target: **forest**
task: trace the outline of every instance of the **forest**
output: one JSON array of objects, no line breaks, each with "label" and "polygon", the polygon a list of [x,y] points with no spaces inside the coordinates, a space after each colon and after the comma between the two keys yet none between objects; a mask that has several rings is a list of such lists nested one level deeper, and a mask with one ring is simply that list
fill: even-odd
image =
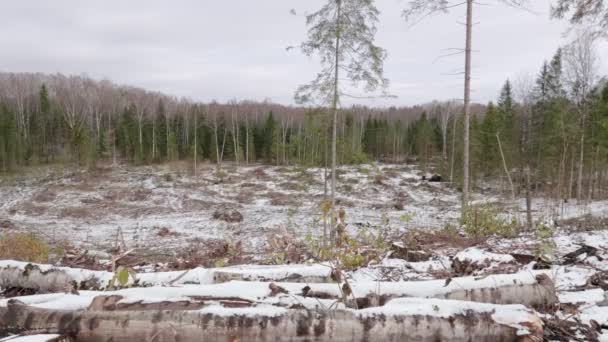
[{"label": "forest", "polygon": [[[260,162],[277,165],[324,166],[328,159],[328,143],[331,139],[331,119],[327,110],[318,107],[288,106],[264,102],[200,103],[79,76],[4,73],[0,75],[0,131],[0,166],[3,173],[17,172],[21,167],[57,163],[94,167],[96,162],[106,160],[142,165],[181,160],[193,161],[192,173],[197,162],[208,161],[221,167],[223,160],[244,164]],[[553,198],[604,199],[607,190],[608,136],[608,89],[600,75],[576,75],[581,59],[576,54],[580,46],[562,48],[545,62],[534,79],[512,81],[506,80],[495,102],[474,105],[471,121],[471,173],[475,182],[498,178],[503,179],[505,190],[520,195],[529,169],[535,191]],[[371,108],[356,106],[341,109],[338,125],[337,154],[340,165],[376,161],[402,162],[409,159],[418,160],[425,171],[439,173],[445,179],[458,183],[462,178],[462,104],[453,100],[433,102],[412,107]]]}]

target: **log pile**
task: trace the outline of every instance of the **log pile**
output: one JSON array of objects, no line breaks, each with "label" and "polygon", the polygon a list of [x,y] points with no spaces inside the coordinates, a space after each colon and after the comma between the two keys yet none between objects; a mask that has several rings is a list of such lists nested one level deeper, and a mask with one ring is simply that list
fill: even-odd
[{"label": "log pile", "polygon": [[[40,265],[3,266],[0,270],[0,286],[4,288],[28,286],[51,293],[0,300],[0,336],[17,333],[38,332],[60,335],[72,341],[199,341],[203,338],[212,341],[401,341],[405,340],[424,341],[542,341],[543,326],[538,314],[532,308],[551,307],[557,300],[551,279],[542,271],[490,276],[480,278],[470,277],[414,282],[358,282],[340,284],[326,282],[302,283],[285,279],[282,273],[268,268],[258,272],[259,277],[242,270],[243,277],[231,276],[222,278],[223,283],[203,282],[192,285],[182,284],[183,274],[179,284],[136,287],[112,291],[85,291],[66,293],[63,285],[83,280],[73,276],[84,272],[55,269]],[[160,276],[147,275],[148,279],[164,279]],[[106,276],[102,274],[97,280],[100,285]],[[238,274],[227,270],[217,274]],[[288,281],[272,281],[272,277]],[[315,276],[313,271],[305,276]]]}]

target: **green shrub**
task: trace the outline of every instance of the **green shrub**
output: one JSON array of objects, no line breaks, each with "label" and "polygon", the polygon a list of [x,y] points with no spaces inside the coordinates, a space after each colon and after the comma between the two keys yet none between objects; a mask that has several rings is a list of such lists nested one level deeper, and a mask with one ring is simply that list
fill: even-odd
[{"label": "green shrub", "polygon": [[458,235],[458,229],[457,225],[451,224],[452,223],[447,223],[443,226],[441,231],[448,236],[454,236]]},{"label": "green shrub", "polygon": [[548,262],[552,262],[556,257],[556,252],[557,246],[553,238],[554,232],[552,228],[540,222],[536,230],[536,236],[539,241],[535,251],[535,256],[539,258]]},{"label": "green shrub", "polygon": [[501,217],[494,206],[487,204],[485,205],[468,207],[463,216],[462,222],[465,233],[471,237],[489,237],[493,236],[510,237],[516,236],[518,231],[518,226],[516,221],[514,220],[509,221]]}]

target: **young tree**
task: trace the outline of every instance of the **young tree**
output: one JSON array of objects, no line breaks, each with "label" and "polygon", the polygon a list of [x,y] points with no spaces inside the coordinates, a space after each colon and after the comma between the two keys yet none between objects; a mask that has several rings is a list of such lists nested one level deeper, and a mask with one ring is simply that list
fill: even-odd
[{"label": "young tree", "polygon": [[295,98],[298,103],[317,102],[323,105],[330,105],[333,116],[332,125],[331,174],[331,190],[330,197],[333,210],[335,210],[337,132],[338,112],[341,96],[349,96],[340,80],[347,78],[356,87],[363,84],[365,92],[373,92],[386,89],[388,82],[383,75],[383,64],[386,57],[386,51],[374,44],[379,13],[373,0],[327,0],[324,6],[319,10],[307,16],[306,21],[308,28],[307,40],[301,44],[302,52],[308,56],[317,55],[320,59],[322,69],[311,83],[302,86],[297,90]]}]

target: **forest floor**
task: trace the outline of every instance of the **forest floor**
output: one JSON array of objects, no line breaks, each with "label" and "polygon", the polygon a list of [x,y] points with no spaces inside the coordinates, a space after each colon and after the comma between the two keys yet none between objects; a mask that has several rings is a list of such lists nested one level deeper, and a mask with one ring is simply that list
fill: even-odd
[{"label": "forest floor", "polygon": [[[216,174],[214,165],[202,164],[196,177],[189,172],[187,163],[141,167],[100,167],[94,171],[40,169],[0,181],[0,235],[22,232],[35,233],[52,245],[50,263],[59,266],[96,270],[99,278],[111,277],[112,259],[122,254],[119,265],[133,267],[143,279],[147,272],[157,272],[149,286],[187,286],[213,284],[222,272],[238,273],[240,277],[229,276],[226,280],[285,281],[286,275],[294,273],[324,280],[335,265],[315,262],[313,242],[323,234],[323,216],[321,206],[324,194],[323,169],[256,165],[244,166],[226,165],[221,175]],[[459,193],[447,183],[422,180],[423,173],[414,165],[373,164],[339,167],[337,205],[345,211],[345,227],[347,236],[373,237],[341,251],[366,257],[365,262],[342,268],[343,276],[353,287],[371,282],[401,282],[439,279],[448,283],[463,276],[483,280],[496,275],[548,274],[555,284],[560,304],[542,313],[548,340],[608,340],[608,243],[608,202],[556,203],[534,198],[533,217],[547,227],[548,234],[522,232],[508,237],[470,238],[455,228],[460,214]],[[490,186],[473,194],[473,204],[490,203],[497,207],[506,221],[524,219],[524,201],[508,199]],[[28,301],[19,288],[3,295]],[[0,261],[0,267],[26,267],[14,261]],[[168,301],[184,298],[158,295],[154,299]],[[195,269],[176,283],[176,276],[189,269]],[[0,300],[0,308],[8,302]],[[382,234],[382,241],[373,240]]]}]

